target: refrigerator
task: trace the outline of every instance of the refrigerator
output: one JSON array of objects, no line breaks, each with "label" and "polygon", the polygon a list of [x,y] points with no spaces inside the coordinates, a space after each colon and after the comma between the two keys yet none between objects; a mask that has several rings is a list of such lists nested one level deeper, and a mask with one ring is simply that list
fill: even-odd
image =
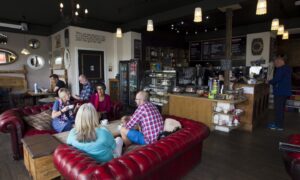
[{"label": "refrigerator", "polygon": [[133,59],[131,60],[121,60],[119,63],[120,84],[120,100],[124,105],[135,106],[136,106],[135,99],[136,93],[138,92],[139,88],[139,80],[140,82],[139,75],[139,60],[137,59]]}]

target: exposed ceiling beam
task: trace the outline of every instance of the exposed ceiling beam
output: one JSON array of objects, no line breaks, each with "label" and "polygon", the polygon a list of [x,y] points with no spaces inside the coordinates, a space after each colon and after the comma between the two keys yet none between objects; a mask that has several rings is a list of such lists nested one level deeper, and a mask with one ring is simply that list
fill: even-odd
[{"label": "exposed ceiling beam", "polygon": [[138,29],[142,27],[143,26],[147,27],[146,26],[147,19],[153,19],[153,20],[155,24],[176,19],[187,16],[193,14],[195,7],[202,7],[203,12],[217,9],[219,7],[228,6],[233,4],[237,4],[245,1],[247,0],[221,0],[223,1],[217,0],[204,0],[199,2],[188,5],[178,8],[164,12],[160,13],[147,17],[136,20],[128,23],[121,26],[124,32],[125,31],[129,31],[133,29]]}]

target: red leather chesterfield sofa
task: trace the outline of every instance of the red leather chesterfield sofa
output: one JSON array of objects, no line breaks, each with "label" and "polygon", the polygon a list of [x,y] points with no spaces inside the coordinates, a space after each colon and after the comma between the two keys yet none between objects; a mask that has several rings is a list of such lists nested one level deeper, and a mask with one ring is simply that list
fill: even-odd
[{"label": "red leather chesterfield sofa", "polygon": [[[22,108],[16,108],[8,110],[4,112],[0,115],[0,132],[5,133],[9,133],[11,137],[11,143],[13,154],[13,159],[18,160],[23,157],[23,148],[21,140],[24,136],[29,136],[39,134],[52,134],[56,132],[54,131],[42,131],[35,129],[32,127],[26,124],[22,117],[31,115],[39,113],[48,109],[52,108],[52,104],[46,104],[44,105],[30,106]],[[111,114],[110,112],[109,118],[115,119],[119,119],[120,117],[120,110],[121,112],[123,105],[119,102],[113,102],[112,105]]]},{"label": "red leather chesterfield sofa", "polygon": [[84,153],[71,146],[65,144],[58,146],[53,155],[55,166],[65,179],[76,179],[80,180],[93,179],[117,179],[121,180],[134,179],[179,179],[183,176],[201,160],[202,146],[204,139],[208,137],[209,133],[208,127],[201,123],[186,119],[172,116],[167,116],[176,119],[182,124],[183,128],[176,132],[150,145],[144,146],[127,153],[119,158],[114,159],[107,163],[101,165]]},{"label": "red leather chesterfield sofa", "polygon": [[300,134],[293,134],[295,135],[290,135],[287,140],[287,142],[282,143],[281,141],[279,144],[279,148],[283,153],[283,158],[286,170],[293,180],[299,180],[300,178]]},{"label": "red leather chesterfield sofa", "polygon": [[8,110],[4,112],[0,115],[0,132],[5,133],[9,133],[10,135],[12,149],[13,153],[13,157],[15,160],[19,160],[23,155],[23,149],[21,140],[24,136],[28,136],[38,134],[46,134],[44,133],[52,134],[56,132],[52,131],[40,131],[33,128],[26,124],[22,117],[30,115],[37,114],[48,109],[52,108],[52,104],[45,104],[47,105],[36,106],[32,106],[21,108],[16,108]]}]

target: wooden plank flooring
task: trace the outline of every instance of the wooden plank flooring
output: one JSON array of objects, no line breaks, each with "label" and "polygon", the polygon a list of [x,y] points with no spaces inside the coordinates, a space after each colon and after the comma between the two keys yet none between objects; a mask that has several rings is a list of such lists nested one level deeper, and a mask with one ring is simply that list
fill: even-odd
[{"label": "wooden plank flooring", "polygon": [[[262,124],[251,133],[239,131],[233,131],[229,134],[217,132],[212,132],[211,134],[204,144],[202,162],[197,165],[183,180],[267,180],[286,180],[290,179],[285,171],[280,152],[278,150],[278,142],[293,133],[300,133],[300,113],[286,113],[286,129],[282,132],[269,130],[265,128],[265,123]],[[9,135],[0,133],[0,180],[29,180],[30,178],[23,164],[23,161],[16,161],[12,160]],[[269,112],[267,119],[272,119],[272,112]]]}]

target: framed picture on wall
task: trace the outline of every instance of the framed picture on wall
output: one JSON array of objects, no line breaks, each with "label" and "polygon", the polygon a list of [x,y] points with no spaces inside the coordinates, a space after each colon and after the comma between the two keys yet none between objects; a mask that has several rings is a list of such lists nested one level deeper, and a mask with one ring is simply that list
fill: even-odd
[{"label": "framed picture on wall", "polygon": [[134,42],[134,58],[139,59],[141,58],[141,47],[142,49],[141,44],[141,40],[139,40],[135,39]]}]

